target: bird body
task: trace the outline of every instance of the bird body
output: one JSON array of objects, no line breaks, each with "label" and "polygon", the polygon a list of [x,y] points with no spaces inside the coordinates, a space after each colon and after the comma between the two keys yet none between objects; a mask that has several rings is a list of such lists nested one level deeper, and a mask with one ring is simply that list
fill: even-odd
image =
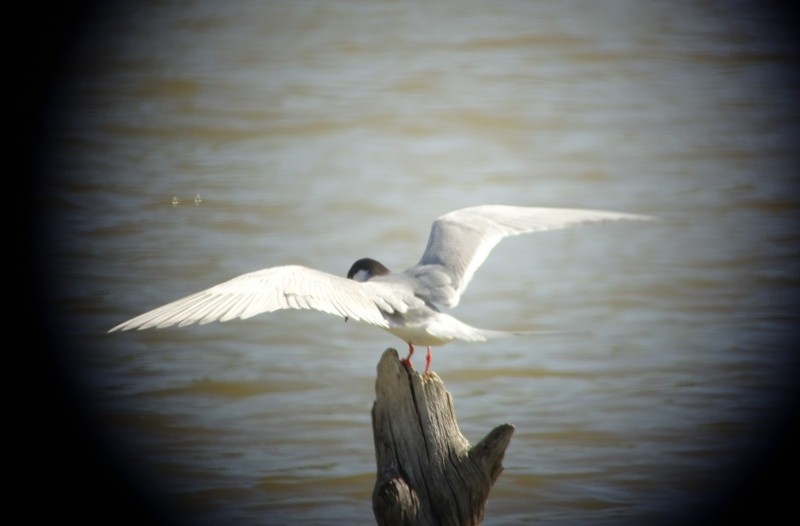
[{"label": "bird body", "polygon": [[653,219],[648,216],[598,210],[524,207],[501,205],[484,205],[456,210],[434,220],[424,254],[416,265],[400,273],[392,273],[376,260],[364,258],[355,262],[345,278],[298,265],[272,267],[244,274],[220,284],[157,308],[113,327],[110,331],[169,327],[249,318],[258,314],[284,309],[312,309],[381,327],[409,344],[408,364],[415,345],[428,347],[428,367],[430,363],[430,348],[454,341],[481,341],[511,333],[471,327],[440,310],[456,306],[477,269],[500,240],[507,236],[558,229],[576,225],[604,221]]}]

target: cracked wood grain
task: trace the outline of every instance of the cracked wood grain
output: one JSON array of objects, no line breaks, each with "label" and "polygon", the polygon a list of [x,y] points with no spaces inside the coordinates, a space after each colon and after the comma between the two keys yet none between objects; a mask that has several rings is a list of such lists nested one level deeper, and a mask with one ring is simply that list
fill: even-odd
[{"label": "cracked wood grain", "polygon": [[436,373],[423,376],[402,364],[395,349],[386,349],[379,362],[376,383],[376,400],[371,411],[378,473],[373,495],[373,509],[378,525],[447,525],[460,526],[480,524],[491,487],[502,471],[502,460],[514,430],[510,424],[499,425],[472,448],[457,426],[452,397]]}]

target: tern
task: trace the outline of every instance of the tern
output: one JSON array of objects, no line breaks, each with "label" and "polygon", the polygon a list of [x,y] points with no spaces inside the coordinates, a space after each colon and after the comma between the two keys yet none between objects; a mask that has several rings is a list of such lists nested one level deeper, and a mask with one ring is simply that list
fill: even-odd
[{"label": "tern", "polygon": [[380,327],[407,343],[409,351],[403,362],[410,367],[415,346],[425,346],[427,350],[425,374],[430,370],[431,348],[455,341],[475,342],[508,335],[515,332],[481,329],[468,325],[445,313],[443,309],[456,307],[475,272],[498,243],[507,236],[560,229],[572,226],[605,221],[632,220],[651,220],[650,216],[601,210],[531,207],[500,205],[483,205],[452,211],[436,219],[432,225],[427,245],[419,262],[403,272],[391,273],[387,267],[370,257],[357,260],[344,277],[297,265],[271,267],[244,274],[212,287],[154,309],[117,325],[107,332],[170,327],[249,318],[259,314],[284,309],[312,309]]}]

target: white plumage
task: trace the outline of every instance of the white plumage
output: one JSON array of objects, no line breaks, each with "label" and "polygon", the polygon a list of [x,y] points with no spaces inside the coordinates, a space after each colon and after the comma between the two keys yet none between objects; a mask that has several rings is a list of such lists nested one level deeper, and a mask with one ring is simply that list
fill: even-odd
[{"label": "white plumage", "polygon": [[365,258],[353,264],[347,278],[296,265],[274,267],[251,272],[152,310],[113,327],[109,331],[171,327],[247,318],[263,313],[283,309],[313,309],[381,327],[409,343],[409,359],[415,345],[441,345],[455,340],[478,341],[508,333],[471,327],[439,310],[456,306],[478,267],[483,263],[494,246],[506,236],[558,229],[576,225],[604,221],[629,220],[649,220],[650,216],[596,210],[485,205],[457,210],[446,214],[434,221],[425,251],[417,264],[401,273],[393,274],[377,261]]}]

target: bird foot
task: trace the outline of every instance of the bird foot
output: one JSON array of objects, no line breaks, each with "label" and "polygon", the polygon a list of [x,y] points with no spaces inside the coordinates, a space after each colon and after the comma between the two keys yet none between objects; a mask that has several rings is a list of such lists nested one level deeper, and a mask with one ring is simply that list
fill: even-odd
[{"label": "bird foot", "polygon": [[400,359],[400,362],[408,368],[408,369],[413,370],[413,365],[411,361],[411,358],[414,352],[414,348],[412,344],[408,343],[409,348],[409,352],[406,358]]},{"label": "bird foot", "polygon": [[431,349],[429,345],[427,348],[426,362],[426,366],[424,371],[423,376],[428,376],[432,358]]}]

